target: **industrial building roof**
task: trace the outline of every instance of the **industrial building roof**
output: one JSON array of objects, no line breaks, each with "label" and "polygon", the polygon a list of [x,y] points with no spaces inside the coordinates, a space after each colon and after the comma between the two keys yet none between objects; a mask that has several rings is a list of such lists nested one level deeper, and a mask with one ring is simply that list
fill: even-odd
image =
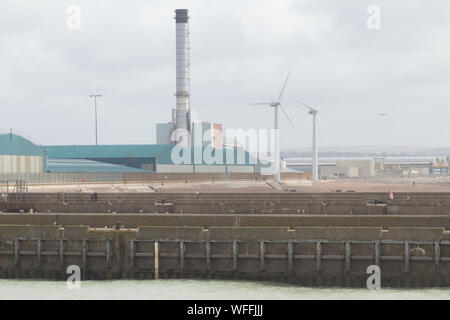
[{"label": "industrial building roof", "polygon": [[43,156],[43,150],[39,146],[27,139],[21,136],[14,133],[4,133],[0,135],[0,155],[14,155],[35,156]]},{"label": "industrial building roof", "polygon": [[[87,159],[103,161],[107,159],[121,158],[122,159],[153,158],[157,164],[175,164],[172,155],[172,151],[175,145],[169,144],[151,144],[146,145],[68,145],[46,146],[43,148],[47,149],[49,159]],[[189,147],[182,150],[181,154],[190,149],[190,159],[191,163],[199,164],[194,157],[199,154],[203,154],[205,147]],[[213,153],[222,151],[223,164],[226,160],[226,149],[214,149]],[[245,150],[245,162],[241,165],[250,165],[250,155]],[[241,164],[237,159],[238,150],[234,155],[234,159],[231,164]],[[203,158],[201,163],[207,164]]]},{"label": "industrial building roof", "polygon": [[89,160],[81,159],[47,159],[47,170],[50,172],[152,172],[150,171],[144,170],[131,167],[112,164],[108,163]]},{"label": "industrial building roof", "polygon": [[48,151],[48,157],[51,158],[78,159],[109,158],[140,158],[157,157],[158,153],[165,149],[174,147],[171,145],[161,145],[155,144],[151,145],[146,145],[66,145],[44,146]]}]

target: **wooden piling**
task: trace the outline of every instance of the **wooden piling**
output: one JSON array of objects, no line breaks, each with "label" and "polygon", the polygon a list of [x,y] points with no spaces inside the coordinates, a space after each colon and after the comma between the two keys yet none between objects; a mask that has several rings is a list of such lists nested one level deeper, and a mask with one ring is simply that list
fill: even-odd
[{"label": "wooden piling", "polygon": [[350,272],[351,270],[351,245],[350,241],[346,241],[345,246],[345,254],[346,268],[346,272]]},{"label": "wooden piling", "polygon": [[260,270],[261,272],[265,271],[265,244],[264,240],[261,240],[259,241],[260,245]]},{"label": "wooden piling", "polygon": [[154,279],[157,280],[159,279],[159,242],[156,240],[154,243]]},{"label": "wooden piling", "polygon": [[293,259],[294,253],[294,244],[292,240],[289,240],[288,243],[288,273],[291,274],[293,273],[294,269],[294,263]]},{"label": "wooden piling", "polygon": [[316,269],[317,271],[321,271],[322,269],[322,244],[320,240],[316,241]]}]

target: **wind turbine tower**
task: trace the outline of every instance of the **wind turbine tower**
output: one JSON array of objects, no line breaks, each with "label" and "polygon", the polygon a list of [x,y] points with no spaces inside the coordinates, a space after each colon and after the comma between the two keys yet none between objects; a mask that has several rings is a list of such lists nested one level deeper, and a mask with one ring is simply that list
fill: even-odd
[{"label": "wind turbine tower", "polygon": [[318,110],[310,110],[309,112],[313,117],[313,132],[312,153],[312,180],[314,181],[318,181],[318,161],[317,140],[317,122]]},{"label": "wind turbine tower", "polygon": [[279,134],[278,114],[279,108],[289,121],[291,126],[294,128],[294,126],[291,120],[286,113],[281,104],[281,99],[283,95],[287,82],[289,78],[289,74],[288,74],[280,92],[277,101],[266,102],[252,103],[252,105],[264,105],[269,106],[274,108],[274,141],[273,160],[275,172],[274,173],[274,182],[279,183],[281,179],[280,178],[281,165],[280,164],[280,157]]},{"label": "wind turbine tower", "polygon": [[297,101],[304,106],[310,111],[307,112],[313,116],[313,131],[312,152],[312,181],[318,181],[318,152],[317,133],[319,117],[319,112],[320,108],[325,102],[325,101],[320,104],[319,107],[313,107],[306,104],[300,101]]}]

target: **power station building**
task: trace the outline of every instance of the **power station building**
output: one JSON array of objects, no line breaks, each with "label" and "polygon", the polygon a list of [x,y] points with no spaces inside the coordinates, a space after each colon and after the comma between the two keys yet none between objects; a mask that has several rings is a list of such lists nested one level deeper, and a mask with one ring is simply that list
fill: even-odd
[{"label": "power station building", "polygon": [[196,121],[191,119],[190,102],[190,57],[189,34],[189,15],[187,9],[175,9],[176,43],[176,108],[172,109],[170,122],[156,124],[156,144],[179,144],[185,146],[203,147],[210,144],[215,148],[223,148],[222,124],[214,123],[207,121]]},{"label": "power station building", "polygon": [[[247,151],[240,148],[227,148],[197,147],[181,147],[171,144],[155,144],[153,145],[71,145],[48,146],[42,147],[47,150],[48,155],[49,171],[70,172],[78,172],[87,171],[86,166],[98,167],[102,164],[110,166],[109,172],[121,172],[130,171],[134,172],[185,173],[205,172],[214,173],[255,173],[256,164]],[[60,170],[63,165],[65,170]]]},{"label": "power station building", "polygon": [[[197,147],[201,146],[205,147],[209,145],[215,148],[223,148],[223,129],[222,124],[217,123],[213,123],[209,121],[193,121],[190,126],[191,129],[190,134],[190,145]],[[156,140],[157,144],[170,144],[172,140],[171,138],[174,126],[172,121],[167,123],[156,123]]]},{"label": "power station building", "polygon": [[156,127],[156,144],[136,145],[71,145],[39,146],[17,135],[0,135],[0,172],[4,173],[105,172],[141,172],[176,173],[255,173],[257,165],[246,150],[240,147],[223,147],[223,136],[221,124],[204,121],[195,121],[191,120],[190,103],[190,90],[189,17],[187,9],[176,9],[175,14],[176,40],[176,107],[171,110],[171,122],[165,123],[158,123]]}]

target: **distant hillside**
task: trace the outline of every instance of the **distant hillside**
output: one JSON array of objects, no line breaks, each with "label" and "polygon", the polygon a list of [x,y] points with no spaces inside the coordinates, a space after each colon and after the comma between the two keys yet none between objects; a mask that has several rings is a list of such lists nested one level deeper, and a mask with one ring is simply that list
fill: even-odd
[{"label": "distant hillside", "polygon": [[[319,147],[319,156],[326,157],[351,157],[366,156],[370,157],[379,156],[446,156],[450,155],[450,147],[435,148],[410,146],[339,146],[337,147]],[[283,149],[281,153],[283,157],[310,157],[312,153],[310,147],[305,148],[293,148]]]}]

